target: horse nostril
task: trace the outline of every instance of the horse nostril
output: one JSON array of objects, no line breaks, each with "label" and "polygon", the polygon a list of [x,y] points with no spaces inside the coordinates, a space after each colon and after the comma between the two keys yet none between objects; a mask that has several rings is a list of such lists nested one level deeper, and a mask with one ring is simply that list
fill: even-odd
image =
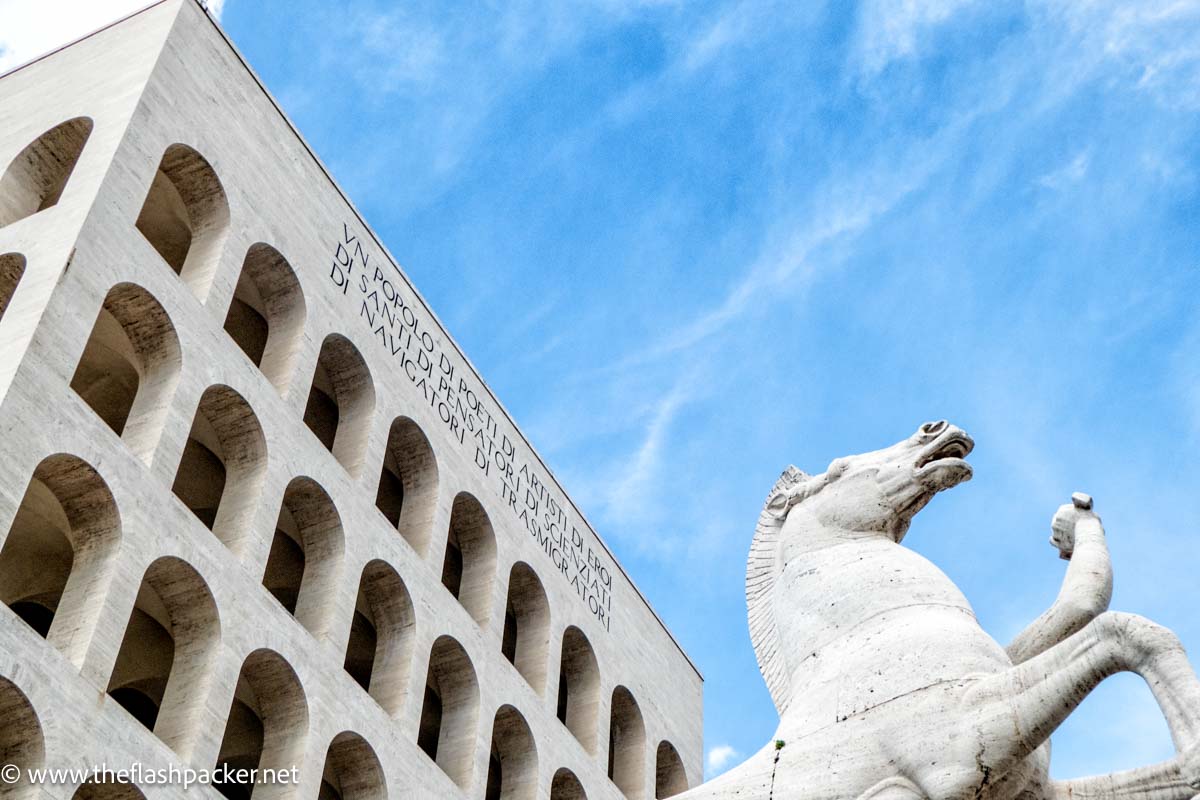
[{"label": "horse nostril", "polygon": [[921,431],[926,434],[935,434],[940,432],[947,427],[947,423],[944,419],[939,421],[926,423],[921,427]]}]

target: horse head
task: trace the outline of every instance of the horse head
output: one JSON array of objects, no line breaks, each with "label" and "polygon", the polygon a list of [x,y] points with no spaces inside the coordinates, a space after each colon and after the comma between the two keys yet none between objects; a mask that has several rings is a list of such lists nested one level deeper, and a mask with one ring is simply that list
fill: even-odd
[{"label": "horse head", "polygon": [[810,477],[792,467],[769,497],[766,510],[782,523],[782,539],[815,524],[827,529],[860,532],[879,532],[898,542],[902,539],[915,515],[939,492],[971,479],[972,469],[964,459],[973,448],[973,440],[961,429],[943,420],[924,424],[911,436],[887,448],[834,460],[823,474]]},{"label": "horse head", "polygon": [[780,714],[785,710],[790,693],[774,612],[772,590],[785,565],[790,544],[801,542],[817,528],[834,533],[877,534],[900,543],[915,515],[939,492],[971,479],[972,469],[965,459],[973,447],[973,440],[961,429],[943,420],[922,424],[914,434],[887,448],[834,460],[823,474],[812,476],[790,466],[773,487],[759,520],[748,562],[746,588],[751,635],[760,667]]}]

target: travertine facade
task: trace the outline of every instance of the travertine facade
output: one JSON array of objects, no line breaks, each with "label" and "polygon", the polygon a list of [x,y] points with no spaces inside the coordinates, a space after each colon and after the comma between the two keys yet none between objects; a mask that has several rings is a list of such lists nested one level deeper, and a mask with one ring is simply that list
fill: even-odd
[{"label": "travertine facade", "polygon": [[[193,0],[167,0],[0,79],[0,602],[0,761],[27,767],[299,767],[299,785],[259,783],[254,798],[648,798],[669,796],[701,781],[701,677],[407,281],[213,22]],[[212,786],[31,785],[0,785],[0,795],[100,798],[219,794]]]}]

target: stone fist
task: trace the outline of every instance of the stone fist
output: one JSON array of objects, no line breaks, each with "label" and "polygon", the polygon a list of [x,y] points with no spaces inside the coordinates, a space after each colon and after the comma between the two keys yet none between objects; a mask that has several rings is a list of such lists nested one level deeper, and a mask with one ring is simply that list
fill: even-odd
[{"label": "stone fist", "polygon": [[1068,560],[1072,557],[1075,546],[1075,526],[1079,519],[1085,516],[1095,517],[1092,498],[1088,495],[1076,492],[1072,496],[1072,502],[1062,506],[1056,511],[1051,524],[1052,533],[1050,541],[1059,551],[1061,559]]}]

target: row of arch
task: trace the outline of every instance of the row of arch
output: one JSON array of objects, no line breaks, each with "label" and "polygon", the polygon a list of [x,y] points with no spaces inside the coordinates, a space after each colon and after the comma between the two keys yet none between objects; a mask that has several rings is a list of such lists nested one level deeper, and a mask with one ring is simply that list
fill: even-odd
[{"label": "row of arch", "polygon": [[[75,391],[147,464],[153,454],[179,374],[182,355],[172,322],[160,303],[142,287],[123,282],[107,294],[70,383]],[[230,387],[217,384],[202,394],[171,490],[229,548],[239,553],[265,469],[266,446],[261,427],[245,399]],[[205,158],[184,145],[172,145],[164,154],[135,227],[203,301],[229,217],[223,189]],[[287,488],[264,572],[264,585],[305,627],[318,636],[327,624],[328,594],[341,554],[340,520],[328,496],[312,479],[298,478]],[[295,364],[305,317],[304,298],[294,271],[278,251],[261,242],[249,248],[225,320],[224,330],[280,393],[285,393]],[[413,625],[412,602],[398,574],[378,560],[363,569],[344,669],[389,712],[404,695],[411,652],[403,645]],[[375,403],[375,390],[364,359],[346,338],[333,333],[323,341],[304,410],[304,423],[352,476],[359,476]],[[401,417],[392,422],[376,495],[376,508],[423,557],[427,554],[437,485],[436,459],[427,439],[413,420]],[[53,128],[20,153],[0,179],[0,226],[57,203],[91,129],[91,120],[76,118]],[[487,624],[496,559],[494,532],[479,501],[464,492],[454,500],[441,581],[480,625]],[[152,728],[169,697],[162,667],[171,673],[162,639],[164,596],[195,582],[170,576],[180,566],[158,563],[158,573],[148,571],[126,634],[126,642],[160,642],[156,675],[117,680],[124,667],[118,659],[110,694]],[[544,588],[528,564],[517,563],[510,574],[501,651],[539,694],[545,690],[549,615]],[[556,714],[590,753],[595,754],[599,679],[592,647],[577,627],[564,631]],[[42,585],[5,593],[5,602],[44,636],[50,634],[56,609],[66,599],[77,561],[71,533],[55,541],[58,569],[43,571]],[[644,729],[633,695],[613,695],[608,774],[624,789],[640,793],[640,758],[622,754],[644,747]],[[7,307],[25,266],[19,254],[0,255],[0,316]],[[659,784],[686,783],[675,749],[664,742],[669,751]],[[22,537],[11,537],[0,555],[0,582],[22,570],[5,568],[5,555],[19,562]],[[44,505],[47,498],[33,484],[46,485],[36,474],[23,504]],[[426,726],[427,694],[422,713],[423,749],[438,760]],[[175,657],[188,664],[192,651],[173,644]],[[43,462],[38,471],[52,479],[56,465]],[[68,532],[75,530],[66,509],[61,502]],[[206,645],[198,640],[188,645],[201,653]]]},{"label": "row of arch", "polygon": [[[239,675],[214,769],[285,771],[300,763],[308,720],[302,690],[286,662],[275,652],[263,648],[248,655]],[[505,704],[495,714],[492,725],[489,764],[484,791],[484,800],[533,800],[537,793],[537,748],[527,723],[516,708]],[[375,749],[359,734],[346,729],[330,739],[323,764],[318,800],[387,800],[387,780]],[[5,797],[20,800],[36,796],[35,787],[29,783],[29,772],[45,767],[45,742],[39,717],[25,694],[10,680],[0,677],[0,750],[5,762],[21,769],[21,778],[5,786]],[[133,784],[91,780],[80,785],[72,800],[145,800],[144,794]],[[550,800],[586,800],[586,793],[576,774],[563,766],[552,775]],[[659,745],[657,797],[668,797],[687,786],[662,782],[664,753],[678,760],[669,742]],[[257,785],[249,783],[217,783],[214,787],[230,800],[251,800]]]},{"label": "row of arch", "polygon": [[[108,486],[92,466],[72,455],[56,454],[37,465],[0,550],[0,600],[43,637],[70,656],[86,646],[100,605],[90,593],[105,583],[120,536],[120,515]],[[197,728],[201,706],[220,640],[220,613],[204,579],[185,561],[169,555],[151,563],[142,577],[107,686],[108,694],[137,720],[178,751]],[[264,569],[263,585],[277,601],[316,637],[325,634],[329,623],[319,599],[332,593],[342,541],[339,517],[327,494],[309,477],[294,478],[284,494],[272,551]],[[398,713],[409,690],[415,622],[414,604],[402,579],[388,563],[374,559],[363,568],[342,667],[388,714]],[[417,745],[460,786],[469,781],[479,699],[476,672],[463,648],[445,635],[431,649],[423,688]],[[522,561],[512,567],[502,652],[540,694],[544,687],[549,615],[545,595],[535,572]],[[583,632],[570,625],[562,635],[556,716],[594,756],[600,681],[596,656]],[[631,692],[619,685],[611,696],[608,747],[608,776],[631,798],[640,798],[646,732],[640,709]],[[263,709],[255,705],[255,680],[273,683],[264,693],[275,698],[295,675],[282,659],[252,668],[239,682],[225,737],[261,757],[268,742],[262,730]],[[660,786],[687,787],[682,764],[672,745],[662,742],[658,753]],[[493,771],[500,776],[508,737],[494,742]],[[249,767],[246,753],[230,751],[229,764]],[[520,731],[532,743],[522,717],[522,726],[500,725],[502,731]],[[326,554],[305,565],[305,554]],[[276,709],[266,713],[275,718],[290,716]],[[307,546],[302,551],[288,530]]]}]

